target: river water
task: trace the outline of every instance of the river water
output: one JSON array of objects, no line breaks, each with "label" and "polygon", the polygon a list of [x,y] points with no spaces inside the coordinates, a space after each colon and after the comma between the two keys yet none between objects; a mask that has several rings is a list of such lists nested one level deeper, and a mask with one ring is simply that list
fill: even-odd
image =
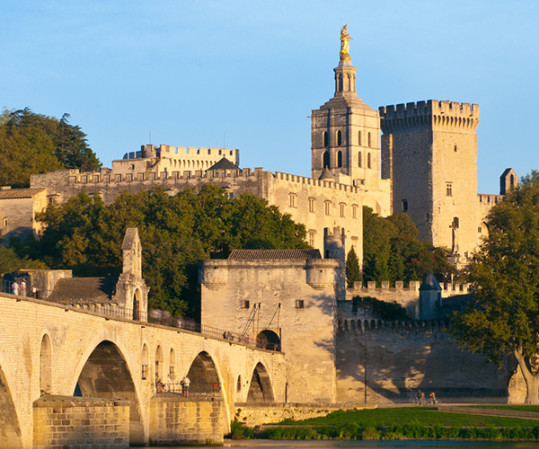
[{"label": "river water", "polygon": [[[326,448],[331,449],[535,449],[539,448],[539,442],[508,442],[504,441],[500,442],[496,441],[467,442],[459,441],[317,441],[259,440],[225,440],[224,447],[230,448],[253,449],[306,449],[311,448],[318,449],[322,449]],[[177,447],[168,447],[168,449],[179,449],[183,447],[179,446]],[[163,449],[161,448],[148,448],[146,449]]]}]

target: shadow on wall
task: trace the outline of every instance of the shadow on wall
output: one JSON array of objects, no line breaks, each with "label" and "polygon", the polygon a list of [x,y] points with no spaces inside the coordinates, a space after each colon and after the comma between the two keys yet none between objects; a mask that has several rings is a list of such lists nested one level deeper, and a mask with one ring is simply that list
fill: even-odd
[{"label": "shadow on wall", "polygon": [[434,392],[437,398],[445,402],[475,402],[479,401],[506,402],[508,374],[498,371],[494,365],[487,363],[485,358],[479,355],[461,351],[444,331],[442,326],[424,326],[425,322],[414,322],[420,325],[413,327],[401,326],[391,327],[391,323],[351,329],[343,327],[337,337],[337,369],[338,401],[360,403],[413,403],[419,390],[423,391],[428,399],[430,391]]},{"label": "shadow on wall", "polygon": [[16,412],[8,383],[1,366],[0,367],[0,440],[2,443],[2,447],[6,449],[22,449],[21,431],[19,425]]}]

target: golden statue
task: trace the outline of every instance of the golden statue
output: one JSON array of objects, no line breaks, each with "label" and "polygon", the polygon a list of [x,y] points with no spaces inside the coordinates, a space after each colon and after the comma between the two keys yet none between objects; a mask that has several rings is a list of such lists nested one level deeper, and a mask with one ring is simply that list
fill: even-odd
[{"label": "golden statue", "polygon": [[348,60],[350,59],[349,50],[349,40],[352,39],[348,33],[347,30],[347,25],[346,25],[342,28],[340,37],[341,43],[341,47],[340,56],[341,60]]}]

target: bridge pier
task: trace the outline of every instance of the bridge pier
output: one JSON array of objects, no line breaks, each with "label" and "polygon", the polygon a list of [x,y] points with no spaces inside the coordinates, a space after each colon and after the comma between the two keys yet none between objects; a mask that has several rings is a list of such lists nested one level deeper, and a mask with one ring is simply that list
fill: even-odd
[{"label": "bridge pier", "polygon": [[152,398],[150,405],[150,440],[155,443],[166,444],[222,444],[224,439],[223,429],[225,425],[225,413],[223,400],[219,398],[193,399],[171,394],[173,395]]}]

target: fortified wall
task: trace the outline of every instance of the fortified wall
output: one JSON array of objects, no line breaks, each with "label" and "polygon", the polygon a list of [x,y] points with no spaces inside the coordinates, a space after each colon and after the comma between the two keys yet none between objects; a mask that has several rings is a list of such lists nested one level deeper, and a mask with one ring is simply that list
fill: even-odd
[{"label": "fortified wall", "polygon": [[419,388],[428,396],[432,390],[442,402],[470,402],[507,403],[508,385],[515,369],[514,364],[509,363],[499,371],[494,364],[489,364],[483,356],[461,351],[444,330],[446,323],[442,321],[425,321],[385,322],[376,320],[364,320],[359,317],[354,320],[342,320],[336,340],[337,354],[336,366],[337,370],[337,401],[344,403],[411,403]]},{"label": "fortified wall", "polygon": [[[358,310],[354,310],[352,299],[357,296],[362,298],[371,297],[381,301],[390,302],[395,302],[405,308],[409,316],[419,318],[419,307],[420,281],[409,281],[408,287],[404,287],[404,281],[395,281],[395,287],[390,287],[389,281],[382,281],[381,286],[377,287],[376,282],[370,280],[365,287],[362,282],[355,282],[354,287],[346,290],[346,301],[338,303],[338,307],[339,317],[343,319],[356,319]],[[463,295],[470,292],[470,284],[457,284],[445,283],[441,285],[441,298],[449,298],[456,295]]]},{"label": "fortified wall", "polygon": [[324,229],[338,226],[344,230],[346,237],[346,252],[353,245],[360,261],[362,258],[362,204],[376,208],[376,204],[365,203],[365,188],[361,186],[354,186],[278,172],[274,173],[256,167],[255,169],[234,170],[156,171],[151,170],[132,173],[119,173],[113,170],[105,169],[95,172],[81,172],[77,170],[63,170],[31,176],[31,187],[47,186],[49,192],[53,192],[60,203],[84,191],[91,195],[99,195],[107,203],[112,203],[122,191],[137,193],[159,187],[173,195],[188,188],[199,188],[206,184],[218,185],[226,190],[232,198],[248,193],[266,199],[268,203],[278,206],[282,213],[289,213],[294,220],[306,226],[308,244],[324,252]]}]

